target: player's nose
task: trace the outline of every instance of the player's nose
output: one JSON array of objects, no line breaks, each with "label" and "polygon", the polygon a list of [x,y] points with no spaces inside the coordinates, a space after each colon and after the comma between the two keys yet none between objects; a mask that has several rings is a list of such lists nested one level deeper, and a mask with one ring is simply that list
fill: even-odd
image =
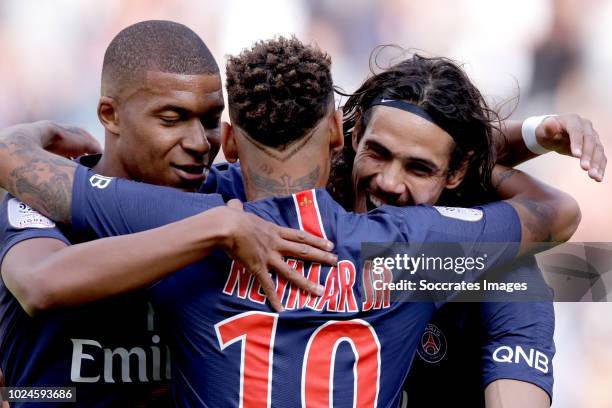
[{"label": "player's nose", "polygon": [[183,136],[182,141],[182,147],[191,154],[201,158],[205,156],[209,153],[211,146],[207,138],[206,130],[199,120],[195,120],[192,126],[190,126]]},{"label": "player's nose", "polygon": [[406,192],[405,178],[403,169],[400,164],[394,162],[382,168],[377,175],[376,180],[378,189],[384,194],[394,196],[400,196]]}]

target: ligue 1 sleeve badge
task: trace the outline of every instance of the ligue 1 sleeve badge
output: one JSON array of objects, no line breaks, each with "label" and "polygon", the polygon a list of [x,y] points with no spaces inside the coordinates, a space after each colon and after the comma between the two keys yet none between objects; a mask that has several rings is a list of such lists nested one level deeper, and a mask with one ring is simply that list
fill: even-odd
[{"label": "ligue 1 sleeve badge", "polygon": [[7,208],[9,224],[16,229],[37,228],[42,229],[55,228],[55,223],[51,220],[15,198],[11,198],[8,202]]},{"label": "ligue 1 sleeve badge", "polygon": [[447,350],[447,341],[443,332],[438,327],[433,324],[429,323],[426,327],[424,332],[420,339],[419,347],[418,345],[417,352],[423,361],[433,364],[437,363],[445,357]]}]

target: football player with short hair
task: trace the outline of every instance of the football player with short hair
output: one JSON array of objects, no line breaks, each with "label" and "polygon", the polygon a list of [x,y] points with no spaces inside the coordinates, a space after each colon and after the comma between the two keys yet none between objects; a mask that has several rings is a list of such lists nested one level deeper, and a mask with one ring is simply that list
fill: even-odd
[{"label": "football player with short hair", "polygon": [[[176,240],[192,243],[171,248],[164,244],[165,231],[158,231],[158,239],[143,247],[137,238],[103,240],[76,247],[69,244],[82,240],[66,229],[62,229],[14,197],[6,196],[0,214],[2,235],[0,297],[0,365],[9,386],[76,386],[79,406],[132,406],[151,402],[152,389],[167,384],[170,376],[170,359],[164,337],[159,337],[156,317],[143,292],[124,293],[152,275],[155,280],[196,260],[216,248],[223,248],[258,275],[269,294],[273,285],[266,271],[271,267],[305,290],[316,291],[317,287],[280,261],[282,255],[299,256],[323,262],[335,262],[335,256],[322,250],[328,242],[302,232],[283,228],[225,207],[207,216],[208,224],[204,230],[197,231],[198,241],[190,240],[190,231],[175,232]],[[218,148],[219,119],[224,106],[218,67],[207,47],[193,31],[183,25],[167,21],[147,21],[130,26],[119,33],[108,46],[104,58],[98,115],[105,129],[106,154],[81,157],[78,163],[95,169],[100,187],[113,177],[122,177],[164,185],[187,191],[195,191],[204,180],[205,170]],[[52,123],[42,122],[29,127],[19,126],[5,130],[15,135],[10,148],[14,157],[33,157],[33,162],[12,169],[11,176],[22,179],[11,186],[25,195],[30,189],[24,177],[47,166],[32,156],[28,137],[32,136],[51,149],[68,156],[99,151],[99,147],[93,138],[83,138],[79,130],[62,128],[62,135]],[[38,203],[53,211],[65,196],[66,179],[50,176],[47,193],[51,195]],[[217,149],[212,151],[209,143],[217,139]],[[6,153],[10,144],[2,142],[0,148]],[[64,308],[85,304],[78,308]]]}]

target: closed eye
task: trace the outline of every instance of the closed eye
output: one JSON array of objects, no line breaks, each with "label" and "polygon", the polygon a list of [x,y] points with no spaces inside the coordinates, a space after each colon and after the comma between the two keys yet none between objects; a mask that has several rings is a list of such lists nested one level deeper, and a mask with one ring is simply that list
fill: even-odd
[{"label": "closed eye", "polygon": [[407,170],[408,170],[420,175],[430,175],[434,173],[433,169],[432,169],[428,166],[422,163],[417,162],[413,162],[411,163],[410,163],[406,166]]},{"label": "closed eye", "polygon": [[387,159],[391,157],[392,157],[391,153],[387,148],[380,144],[376,142],[372,141],[368,141],[366,144],[366,149],[375,155],[383,159]]}]

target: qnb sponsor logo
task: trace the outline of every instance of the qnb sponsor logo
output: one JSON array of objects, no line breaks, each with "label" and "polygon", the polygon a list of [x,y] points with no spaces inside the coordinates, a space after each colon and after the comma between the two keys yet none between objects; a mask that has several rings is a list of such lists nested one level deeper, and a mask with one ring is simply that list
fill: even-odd
[{"label": "qnb sponsor logo", "polygon": [[521,364],[522,362],[526,363],[529,367],[534,368],[547,375],[549,368],[549,359],[546,354],[538,350],[531,348],[526,351],[520,346],[516,346],[513,348],[509,346],[500,346],[493,352],[492,356],[495,361],[500,363]]},{"label": "qnb sponsor logo", "polygon": [[91,185],[92,186],[96,188],[103,189],[105,189],[110,184],[113,179],[112,177],[107,177],[95,174],[96,175],[91,176],[89,180]]}]

